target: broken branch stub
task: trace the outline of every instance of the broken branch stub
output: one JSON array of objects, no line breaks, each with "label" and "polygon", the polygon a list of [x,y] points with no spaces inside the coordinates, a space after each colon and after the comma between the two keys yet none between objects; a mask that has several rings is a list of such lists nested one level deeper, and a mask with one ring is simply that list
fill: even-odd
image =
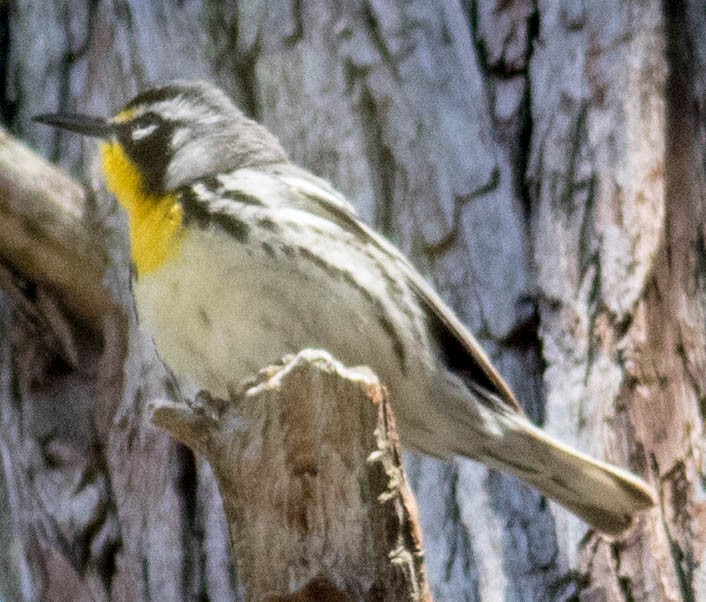
[{"label": "broken branch stub", "polygon": [[0,128],[0,263],[8,265],[36,284],[51,291],[62,304],[97,330],[101,329],[106,316],[122,312],[103,283],[107,261],[103,249],[93,238],[84,219],[85,194],[80,185]]},{"label": "broken branch stub", "polygon": [[359,600],[431,600],[424,571],[416,504],[405,479],[394,421],[384,388],[373,375],[345,368],[326,352],[306,349],[281,367],[264,372],[230,401],[215,399],[205,394],[191,402],[157,401],[152,406],[152,421],[208,460],[216,474],[230,530],[231,543],[248,600],[293,600],[322,599]]}]

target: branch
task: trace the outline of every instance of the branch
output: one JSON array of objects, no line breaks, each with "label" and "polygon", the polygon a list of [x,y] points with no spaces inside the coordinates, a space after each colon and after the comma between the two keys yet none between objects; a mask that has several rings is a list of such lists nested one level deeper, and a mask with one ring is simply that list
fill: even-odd
[{"label": "branch", "polygon": [[115,303],[102,283],[107,261],[93,241],[83,219],[85,202],[83,188],[60,171],[10,136],[0,127],[0,260],[36,284],[50,289],[63,304],[75,314],[99,329],[106,314],[115,308]]},{"label": "branch", "polygon": [[215,399],[204,393],[191,403],[160,401],[152,404],[152,421],[208,460],[217,476],[229,526],[232,546],[249,600],[373,599],[431,600],[424,572],[416,505],[407,485],[401,462],[398,438],[384,388],[373,375],[345,368],[323,351],[305,350],[280,368],[270,370],[229,401]]}]

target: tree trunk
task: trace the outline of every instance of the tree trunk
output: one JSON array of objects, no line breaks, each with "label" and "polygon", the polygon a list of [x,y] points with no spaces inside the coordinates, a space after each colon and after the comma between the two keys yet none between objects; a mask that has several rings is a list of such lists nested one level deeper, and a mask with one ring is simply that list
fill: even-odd
[{"label": "tree trunk", "polygon": [[[0,598],[11,600],[240,599],[242,593],[230,559],[227,525],[212,471],[147,421],[147,402],[171,397],[168,380],[149,343],[139,333],[132,307],[124,216],[106,192],[98,171],[94,143],[31,124],[31,115],[56,110],[110,114],[140,89],[176,78],[209,79],[231,93],[242,108],[276,133],[295,161],[332,181],[359,209],[362,216],[404,249],[480,339],[533,418],[570,444],[641,473],[659,489],[660,504],[620,541],[607,540],[514,479],[463,459],[448,463],[409,453],[405,463],[419,502],[428,576],[437,600],[704,600],[703,418],[706,396],[706,15],[698,0],[569,2],[485,1],[384,3],[377,0],[254,2],[88,2],[8,0],[0,6],[0,114],[8,128],[87,185],[86,199],[75,206],[84,234],[56,257],[80,254],[79,279],[46,284],[67,265],[25,243],[48,235],[32,211],[9,225],[0,199],[0,459],[0,545],[11,552],[0,558]],[[104,268],[105,309],[83,298]]]}]

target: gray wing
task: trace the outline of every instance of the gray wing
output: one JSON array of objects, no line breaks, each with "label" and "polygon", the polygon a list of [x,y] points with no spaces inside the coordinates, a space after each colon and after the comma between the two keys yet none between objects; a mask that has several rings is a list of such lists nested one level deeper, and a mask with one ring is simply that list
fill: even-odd
[{"label": "gray wing", "polygon": [[329,183],[300,168],[288,165],[278,168],[279,176],[299,193],[293,196],[303,199],[300,207],[339,224],[343,228],[354,232],[360,237],[375,246],[397,262],[401,267],[425,312],[431,335],[435,339],[449,367],[474,385],[485,390],[484,401],[497,402],[518,412],[524,413],[509,386],[495,369],[484,351],[476,340],[433,289],[404,256],[392,244],[361,221],[354,209]]},{"label": "gray wing", "polygon": [[[493,366],[480,345],[432,288],[402,254],[390,243],[360,220],[354,208],[327,182],[292,164],[278,164],[267,168],[238,170],[229,175],[225,174],[218,176],[220,190],[212,199],[211,208],[218,211],[217,206],[223,202],[223,212],[228,213],[227,192],[236,195],[239,202],[243,202],[244,198],[253,196],[253,191],[261,191],[253,201],[266,204],[276,210],[275,202],[282,208],[295,208],[306,211],[328,220],[353,233],[366,243],[374,246],[392,259],[405,275],[425,313],[429,330],[450,370],[463,378],[471,388],[476,389],[481,399],[486,403],[497,405],[499,410],[512,410],[519,413],[524,413],[510,388]],[[276,194],[263,194],[268,189],[276,189]]]}]

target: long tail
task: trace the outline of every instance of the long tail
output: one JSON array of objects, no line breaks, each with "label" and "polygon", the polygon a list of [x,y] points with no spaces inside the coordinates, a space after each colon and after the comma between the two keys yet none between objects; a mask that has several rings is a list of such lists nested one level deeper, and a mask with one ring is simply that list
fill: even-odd
[{"label": "long tail", "polygon": [[494,468],[515,474],[583,519],[598,530],[616,536],[629,527],[636,512],[654,506],[657,497],[651,486],[628,471],[590,457],[550,436],[530,422],[526,417],[502,402],[497,396],[475,385],[464,385],[457,379],[448,376],[437,382],[437,391],[444,404],[443,425],[436,427],[446,435],[442,440],[428,439],[422,442],[425,451],[439,454],[441,447],[483,462]]},{"label": "long tail", "polygon": [[[600,531],[612,535],[618,535],[630,526],[636,512],[653,506],[656,502],[655,492],[645,481],[625,470],[590,457],[549,436],[520,415],[510,417],[515,427],[504,433],[505,444],[497,448],[492,458],[487,458],[488,463],[496,467],[513,473],[561,504]],[[511,450],[511,455],[504,454],[504,450]]]}]

